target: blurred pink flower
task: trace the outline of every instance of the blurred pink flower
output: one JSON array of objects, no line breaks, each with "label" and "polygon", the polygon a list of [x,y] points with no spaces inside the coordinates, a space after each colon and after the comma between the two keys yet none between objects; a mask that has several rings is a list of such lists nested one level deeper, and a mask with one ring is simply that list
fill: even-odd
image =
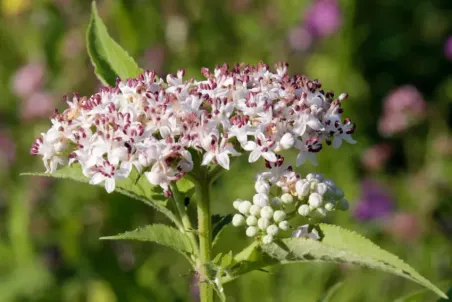
[{"label": "blurred pink flower", "polygon": [[305,17],[306,26],[313,36],[324,37],[332,34],[339,30],[341,26],[342,20],[341,10],[338,5],[336,0],[314,0],[310,7],[306,10]]},{"label": "blurred pink flower", "polygon": [[289,31],[288,36],[288,40],[289,44],[293,50],[298,51],[304,51],[306,50],[311,46],[312,42],[312,37],[310,33],[302,26],[296,26]]},{"label": "blurred pink flower", "polygon": [[33,93],[40,89],[43,83],[44,78],[45,74],[45,66],[40,63],[31,63],[21,67],[15,74],[12,81],[12,87],[13,93],[20,97],[24,98],[29,96]]},{"label": "blurred pink flower", "polygon": [[64,56],[68,58],[74,57],[80,54],[85,51],[84,47],[84,38],[82,32],[81,33],[79,29],[72,29],[66,34],[63,40],[62,46],[63,50],[62,52],[63,56]]},{"label": "blurred pink flower", "polygon": [[155,46],[146,50],[142,58],[143,69],[155,71],[158,74],[162,73],[163,66],[165,58],[165,51],[164,47],[160,46]]},{"label": "blurred pink flower", "polygon": [[43,92],[36,92],[22,101],[20,110],[21,118],[25,120],[29,120],[37,118],[47,117],[50,116],[54,108],[53,98],[50,94]]},{"label": "blurred pink flower", "polygon": [[4,130],[0,130],[0,165],[1,169],[9,167],[15,160],[16,156],[16,147],[14,142],[9,132],[8,132]]},{"label": "blurred pink flower", "polygon": [[394,90],[387,95],[383,102],[384,104],[384,109],[379,121],[379,131],[382,135],[389,136],[402,132],[411,126],[415,124],[424,117],[426,109],[426,104],[420,92],[412,85],[404,85]]},{"label": "blurred pink flower", "polygon": [[447,59],[452,61],[452,36],[449,36],[446,40],[444,46],[444,53]]},{"label": "blurred pink flower", "polygon": [[381,143],[372,146],[364,150],[364,151],[361,157],[361,161],[363,166],[368,170],[372,171],[381,169],[385,162],[390,158],[392,151],[392,146],[388,143]]},{"label": "blurred pink flower", "polygon": [[417,240],[421,234],[422,230],[421,226],[417,217],[410,213],[399,212],[395,213],[385,221],[385,227],[386,231],[392,235],[395,239],[406,242],[412,242]]}]

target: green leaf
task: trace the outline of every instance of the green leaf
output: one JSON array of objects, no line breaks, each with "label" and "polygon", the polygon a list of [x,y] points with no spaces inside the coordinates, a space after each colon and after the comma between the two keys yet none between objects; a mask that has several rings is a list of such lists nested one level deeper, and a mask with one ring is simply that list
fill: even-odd
[{"label": "green leaf", "polygon": [[259,249],[254,248],[253,252],[256,253],[270,256],[270,259],[261,256],[261,257],[255,255],[253,259],[249,256],[244,261],[245,265],[239,263],[231,269],[233,276],[222,282],[224,283],[233,279],[244,273],[263,267],[276,264],[288,264],[300,262],[323,262],[348,263],[381,270],[407,278],[431,290],[441,297],[447,297],[440,289],[423,277],[410,266],[394,255],[382,249],[367,239],[351,231],[340,228],[341,227],[325,224],[318,225],[323,237],[321,241],[316,241],[311,239],[297,238],[289,238],[266,245],[261,245]]},{"label": "green leaf", "polygon": [[212,246],[216,246],[215,245],[220,237],[224,227],[231,223],[233,215],[229,214],[225,216],[220,216],[222,215],[214,214],[211,219],[213,228],[212,233]]},{"label": "green leaf", "polygon": [[[166,201],[156,200],[153,198],[156,196],[155,187],[150,184],[145,177],[140,177],[137,182],[138,172],[134,169],[128,178],[119,180],[116,181],[116,186],[115,191],[127,196],[141,201],[166,215],[172,222],[179,226],[179,221],[173,213],[166,206]],[[64,179],[68,179],[88,184],[90,179],[83,175],[80,165],[74,163],[73,165],[64,167],[53,173],[23,173],[20,175],[35,176],[39,176]],[[103,184],[98,185],[102,186]]]},{"label": "green leaf", "polygon": [[320,299],[319,298],[319,302],[327,302],[334,301],[333,298],[334,296],[337,292],[343,285],[343,282],[338,282],[328,289],[325,295]]},{"label": "green leaf", "polygon": [[98,14],[95,1],[93,1],[91,19],[87,29],[86,37],[87,43],[87,49],[92,63],[95,68],[95,72],[99,79],[106,85],[115,86],[116,78],[119,77],[124,80],[124,79],[137,77],[142,71],[137,64],[122,47],[109,36],[107,29]]},{"label": "green leaf", "polygon": [[106,240],[135,240],[142,241],[155,242],[161,245],[169,247],[187,256],[193,254],[193,248],[190,240],[187,235],[172,227],[162,224],[153,224],[138,229],[113,236],[102,237],[99,239]]}]

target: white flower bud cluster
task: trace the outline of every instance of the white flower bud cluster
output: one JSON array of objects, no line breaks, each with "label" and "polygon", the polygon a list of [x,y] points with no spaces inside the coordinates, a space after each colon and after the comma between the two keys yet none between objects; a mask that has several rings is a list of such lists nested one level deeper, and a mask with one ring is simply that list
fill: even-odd
[{"label": "white flower bud cluster", "polygon": [[310,173],[305,178],[301,178],[299,174],[293,171],[291,167],[283,165],[284,160],[280,155],[275,163],[267,162],[268,171],[258,174],[255,184],[256,193],[253,197],[252,202],[247,200],[237,200],[233,202],[233,206],[239,213],[233,217],[232,224],[237,227],[246,226],[246,235],[250,237],[261,237],[263,243],[266,244],[273,242],[274,238],[290,228],[288,220],[297,214],[310,219],[317,219],[326,217],[328,213],[337,210],[346,210],[348,207],[348,202],[343,198],[344,194],[342,190],[337,187],[333,181],[324,178],[319,174]]}]

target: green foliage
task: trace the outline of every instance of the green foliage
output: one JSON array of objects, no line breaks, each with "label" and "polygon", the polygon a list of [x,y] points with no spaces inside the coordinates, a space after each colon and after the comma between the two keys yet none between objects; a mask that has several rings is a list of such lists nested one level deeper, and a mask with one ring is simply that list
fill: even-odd
[{"label": "green foliage", "polygon": [[133,59],[126,51],[109,36],[106,26],[99,17],[95,1],[92,2],[92,13],[90,22],[87,30],[86,37],[88,53],[95,68],[95,72],[99,79],[106,85],[115,86],[116,78],[119,77],[124,80],[128,78],[132,78],[138,76],[141,72],[141,70]]},{"label": "green foliage", "polygon": [[101,237],[102,240],[133,240],[153,242],[169,247],[175,250],[188,257],[195,251],[187,235],[172,227],[166,225],[160,224],[154,224],[139,228],[135,230],[112,236]]},{"label": "green foliage", "polygon": [[[351,231],[340,228],[341,227],[325,224],[320,224],[319,227],[323,237],[321,241],[301,238],[290,238],[267,245],[261,245],[259,249],[255,246],[248,247],[246,251],[240,257],[244,263],[237,267],[233,274],[236,277],[251,270],[279,263],[282,264],[290,264],[300,262],[328,262],[353,264],[381,270],[404,277],[420,284],[433,291],[441,297],[446,297],[442,291],[423,277],[410,266],[392,254],[382,249],[367,239]],[[258,250],[271,257],[266,259],[264,256],[256,254]]]},{"label": "green foliage", "polygon": [[[157,199],[161,199],[161,195],[158,188],[152,187],[146,179],[139,176],[136,170],[133,170],[128,178],[126,179],[117,180],[115,191],[143,202],[164,214],[173,222],[177,225],[178,224],[178,220],[174,214],[166,207],[166,201],[156,200]],[[73,165],[64,167],[51,174],[49,173],[35,172],[23,173],[20,175],[33,176],[38,176],[72,180],[83,183],[89,183],[89,179],[84,176],[78,163]],[[102,184],[98,185],[102,187]]]},{"label": "green foliage", "polygon": [[213,227],[212,234],[212,246],[215,246],[221,236],[221,234],[224,229],[224,227],[231,223],[233,215],[229,214],[224,216],[216,214],[214,215],[213,215],[211,219],[212,221],[212,229]]}]

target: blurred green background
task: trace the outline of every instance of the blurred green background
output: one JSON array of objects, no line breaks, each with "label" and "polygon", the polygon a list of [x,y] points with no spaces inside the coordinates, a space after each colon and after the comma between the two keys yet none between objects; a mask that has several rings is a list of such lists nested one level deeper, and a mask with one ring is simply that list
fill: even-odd
[{"label": "blurred green background", "polygon": [[[347,145],[333,152],[328,147],[320,154],[318,167],[306,163],[298,170],[303,173],[320,172],[333,179],[344,189],[351,205],[351,211],[337,214],[329,221],[357,231],[404,259],[445,291],[452,282],[452,0],[391,0],[369,1],[347,0],[98,0],[98,8],[111,34],[144,68],[154,70],[161,76],[185,67],[189,76],[200,77],[199,68],[244,61],[248,63],[288,61],[290,73],[302,73],[322,81],[324,87],[337,93],[348,92],[350,97],[344,105],[347,114],[357,124],[356,145]],[[108,195],[101,189],[66,181],[20,177],[19,172],[44,170],[40,159],[29,156],[29,149],[35,137],[49,126],[48,119],[54,108],[64,108],[62,97],[75,91],[90,96],[100,84],[94,75],[84,44],[84,32],[89,21],[90,0],[0,0],[0,301],[85,301],[92,302],[137,301],[196,301],[196,282],[184,259],[171,250],[151,244],[98,241],[99,236],[111,235],[164,219],[148,207],[116,194]],[[342,282],[332,301],[390,301],[414,291],[421,292],[410,301],[437,301],[433,295],[422,291],[421,287],[402,278],[361,268],[329,264],[300,264],[290,267],[273,268],[268,272],[254,272],[225,286],[228,301],[317,301],[335,284]],[[232,201],[237,198],[252,198],[252,176],[262,163],[249,167],[245,159],[235,161],[232,171],[215,183],[213,213],[232,213]],[[217,251],[238,251],[248,243],[243,231],[227,227]]]}]

